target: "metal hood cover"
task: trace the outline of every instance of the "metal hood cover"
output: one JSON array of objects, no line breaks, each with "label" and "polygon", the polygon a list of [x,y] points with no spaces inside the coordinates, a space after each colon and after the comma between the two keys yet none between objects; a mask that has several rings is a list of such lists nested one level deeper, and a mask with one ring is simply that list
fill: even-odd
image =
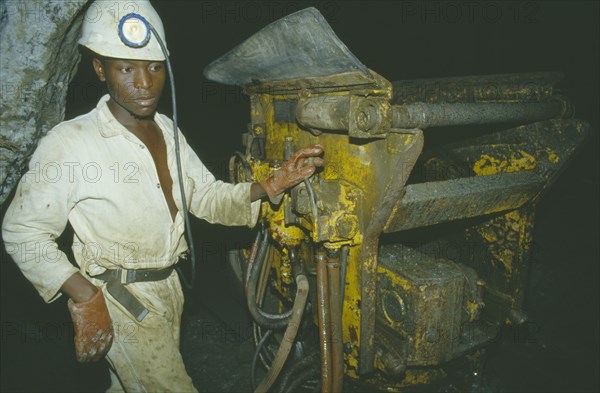
[{"label": "metal hood cover", "polygon": [[369,79],[372,79],[370,72],[349,50],[335,34],[325,19],[317,9],[311,7],[291,14],[268,25],[218,59],[209,64],[204,70],[204,76],[210,80],[229,85],[243,86],[268,82],[320,77],[352,72],[359,72]]}]

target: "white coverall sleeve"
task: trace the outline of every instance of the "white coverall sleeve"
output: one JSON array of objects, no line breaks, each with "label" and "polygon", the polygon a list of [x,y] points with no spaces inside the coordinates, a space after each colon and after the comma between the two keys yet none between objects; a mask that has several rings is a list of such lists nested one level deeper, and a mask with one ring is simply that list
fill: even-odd
[{"label": "white coverall sleeve", "polygon": [[252,227],[256,224],[260,210],[261,200],[251,202],[250,191],[251,183],[244,183],[232,184],[217,180],[201,161],[189,145],[186,146],[188,153],[188,160],[187,175],[188,181],[187,188],[191,186],[193,190],[191,199],[188,203],[192,214],[211,223],[217,223],[230,226],[247,226]]},{"label": "white coverall sleeve", "polygon": [[65,229],[69,213],[75,203],[75,186],[73,168],[75,164],[65,159],[65,142],[53,131],[44,137],[30,160],[29,169],[18,184],[15,196],[5,215],[2,226],[2,235],[7,252],[11,256],[25,276],[34,286],[46,303],[55,300],[60,296],[60,288],[69,277],[79,271],[68,260],[65,254],[58,249],[56,239]]}]

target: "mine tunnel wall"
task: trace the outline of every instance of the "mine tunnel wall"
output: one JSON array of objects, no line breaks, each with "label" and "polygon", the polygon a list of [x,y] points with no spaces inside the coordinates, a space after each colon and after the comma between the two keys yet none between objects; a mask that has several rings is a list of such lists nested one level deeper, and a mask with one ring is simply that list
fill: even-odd
[{"label": "mine tunnel wall", "polygon": [[0,1],[0,194],[0,204],[4,203],[26,168],[27,163],[39,140],[54,126],[64,119],[68,86],[76,72],[80,57],[77,41],[83,19],[83,10],[87,1],[81,0],[43,2],[33,1]]}]

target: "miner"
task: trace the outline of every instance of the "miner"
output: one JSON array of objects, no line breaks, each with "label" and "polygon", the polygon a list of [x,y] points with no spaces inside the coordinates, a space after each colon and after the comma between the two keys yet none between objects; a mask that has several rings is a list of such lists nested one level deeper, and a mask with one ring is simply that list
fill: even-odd
[{"label": "miner", "polygon": [[[40,142],[29,163],[29,172],[23,176],[2,224],[2,236],[11,256],[45,301],[51,302],[66,293],[75,333],[74,337],[77,360],[81,362],[96,361],[106,356],[111,370],[111,391],[187,392],[196,390],[185,369],[179,349],[183,297],[181,283],[173,267],[188,248],[184,235],[184,211],[178,182],[182,179],[189,212],[214,224],[255,226],[262,198],[268,196],[275,201],[286,190],[310,176],[323,163],[321,146],[308,147],[299,151],[277,171],[259,183],[229,184],[215,179],[179,132],[181,175],[176,164],[176,150],[172,120],[156,111],[166,81],[165,56],[154,36],[148,31],[142,32],[148,43],[142,46],[129,45],[123,35],[122,3],[151,26],[164,42],[165,36],[161,19],[148,1],[98,1],[91,4],[85,17],[79,42],[93,56],[92,65],[99,80],[106,83],[108,92],[91,112],[58,124]],[[56,244],[68,221],[74,229],[72,264]]]}]

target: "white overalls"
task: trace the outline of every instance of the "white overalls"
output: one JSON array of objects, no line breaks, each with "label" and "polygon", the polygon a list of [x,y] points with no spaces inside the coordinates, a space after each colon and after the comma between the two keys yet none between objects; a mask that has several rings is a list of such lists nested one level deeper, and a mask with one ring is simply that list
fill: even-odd
[{"label": "white overalls", "polygon": [[[154,119],[161,129],[166,143],[168,165],[173,182],[173,198],[179,210],[173,222],[160,184],[152,156],[142,142],[115,119],[106,104],[109,98],[106,94],[91,112],[56,126],[42,139],[29,164],[29,170],[18,185],[15,196],[4,218],[2,232],[7,250],[47,303],[60,296],[60,287],[77,270],[101,288],[105,282],[90,278],[108,269],[157,269],[172,266],[187,248],[179,187],[171,119],[157,113]],[[115,339],[107,358],[123,386],[114,379],[110,390],[143,391],[196,391],[185,370],[179,349],[179,341],[183,296],[178,276],[174,273],[164,281],[131,283],[126,287],[150,312],[140,323],[103,288],[115,331]],[[183,176],[189,210],[195,216],[212,223],[253,226],[257,221],[261,201],[250,203],[250,182],[234,185],[216,180],[188,145],[180,132]],[[73,249],[78,270],[58,248],[55,240],[64,230],[68,220],[75,231]]]}]

